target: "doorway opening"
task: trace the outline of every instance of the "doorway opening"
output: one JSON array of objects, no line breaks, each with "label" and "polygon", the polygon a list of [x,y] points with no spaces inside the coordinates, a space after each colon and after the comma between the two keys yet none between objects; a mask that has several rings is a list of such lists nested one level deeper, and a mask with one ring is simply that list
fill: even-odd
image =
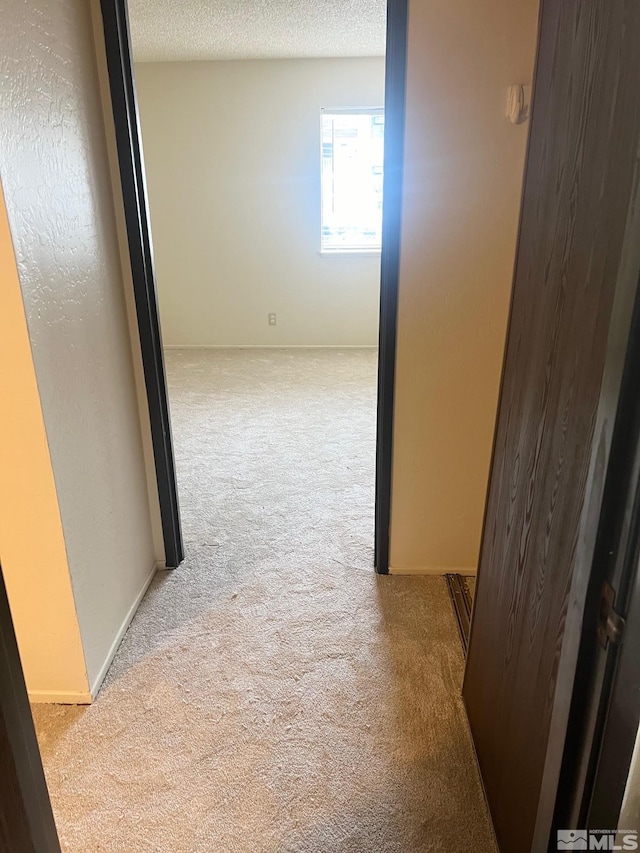
[{"label": "doorway opening", "polygon": [[[272,360],[270,374],[275,384],[264,392],[276,401],[284,388],[277,381],[279,363],[297,361],[313,375],[324,374],[329,387],[348,375],[342,361],[353,361],[372,417],[361,438],[352,430],[352,447],[335,445],[334,452],[353,457],[353,449],[369,447],[371,482],[351,480],[351,488],[372,498],[375,474],[375,538],[372,560],[380,574],[388,572],[392,423],[406,61],[406,1],[392,0],[385,15],[384,4],[377,4],[378,49],[386,44],[386,58],[367,57],[364,43],[329,51],[326,58],[288,57],[277,44],[266,60],[250,44],[237,46],[242,59],[229,59],[219,44],[208,62],[135,62],[136,26],[135,5],[131,33],[126,3],[103,3],[106,48],[130,249],[134,255],[134,285],[151,419],[168,568],[180,564],[183,553],[164,368],[199,353],[209,364],[224,350],[240,363],[251,348]],[[316,425],[315,445],[321,448],[330,429],[330,423]],[[140,58],[149,59],[143,19],[138,33]],[[147,206],[142,140],[144,136],[151,211]],[[287,435],[271,431],[268,437],[286,451]],[[162,314],[166,345],[177,352],[164,355],[159,321]],[[255,447],[268,467],[270,449]],[[157,299],[153,252],[157,256],[159,303]],[[152,251],[149,213],[154,223],[155,246]],[[344,395],[337,387],[334,401]]]}]

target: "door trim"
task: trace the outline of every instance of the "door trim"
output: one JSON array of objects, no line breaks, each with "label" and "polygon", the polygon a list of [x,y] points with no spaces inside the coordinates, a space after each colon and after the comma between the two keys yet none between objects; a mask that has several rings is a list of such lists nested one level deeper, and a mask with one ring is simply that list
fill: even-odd
[{"label": "door trim", "polygon": [[[177,567],[184,557],[180,520],[163,351],[156,288],[143,156],[137,106],[126,0],[100,0],[109,80],[139,333],[148,403],[167,567]],[[374,559],[377,573],[388,574],[389,565],[393,424],[404,148],[408,0],[388,0],[385,73],[385,141],[383,223],[381,262],[376,464]]]},{"label": "door trim", "polygon": [[382,250],[381,259],[377,423],[375,515],[375,567],[379,574],[389,573],[393,434],[399,278],[402,212],[406,102],[406,88],[408,0],[388,0],[385,78],[385,135]]},{"label": "door trim", "polygon": [[[634,652],[640,639],[640,576],[638,572],[640,553],[640,405],[637,394],[640,366],[640,287],[630,288],[630,281],[612,325],[610,349],[621,351],[628,340],[623,376],[619,375],[620,361],[616,358],[605,378],[606,387],[602,395],[603,407],[618,403],[610,449],[593,563],[589,574],[567,733],[554,818],[554,828],[574,827],[617,826],[640,715],[640,661]],[[605,581],[616,586],[615,609],[627,620],[621,647],[608,642],[607,650],[602,650],[597,635],[602,585]],[[629,303],[636,298],[630,331],[628,330]],[[605,410],[608,421],[614,422],[614,412]],[[620,387],[617,395],[611,391],[611,385]]]},{"label": "door trim", "polygon": [[61,853],[38,744],[36,737],[2,572],[0,567],[0,768],[0,849],[17,853]]},{"label": "door trim", "polygon": [[166,563],[167,568],[176,568],[184,557],[166,379],[156,287],[152,241],[149,220],[145,175],[132,62],[129,28],[126,0],[101,0],[107,66],[115,130],[133,285],[146,391],[148,404]]},{"label": "door trim", "polygon": [[[620,817],[640,721],[640,662],[637,652],[640,642],[640,573],[638,569],[640,554],[640,539],[638,535],[640,523],[640,509],[637,491],[633,522],[634,528],[632,587],[629,596],[630,600],[624,611],[626,622],[623,645],[612,665],[602,694],[603,718],[592,754],[593,775],[587,789],[588,797],[585,802],[585,823],[588,828],[620,826]],[[618,594],[617,599],[624,598]]]}]

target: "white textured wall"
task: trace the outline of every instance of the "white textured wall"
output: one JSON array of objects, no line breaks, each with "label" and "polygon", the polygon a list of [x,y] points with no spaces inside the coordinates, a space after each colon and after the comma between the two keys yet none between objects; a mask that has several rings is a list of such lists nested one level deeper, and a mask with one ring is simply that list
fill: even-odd
[{"label": "white textured wall", "polygon": [[[100,675],[132,607],[155,564],[138,410],[107,154],[89,4],[81,0],[31,0],[27,2],[3,2],[0,36],[0,165],[49,447],[89,682],[93,686]],[[46,634],[33,624],[42,645],[48,642]]]},{"label": "white textured wall", "polygon": [[[375,345],[377,341],[379,286],[379,256],[320,256],[320,113],[321,107],[382,106],[384,93],[384,58],[356,59],[143,63],[135,66],[148,183],[162,325],[166,345]],[[267,313],[276,312],[278,325],[271,329],[267,323]]]},{"label": "white textured wall", "polygon": [[537,30],[538,0],[434,0],[409,3],[408,66],[405,175],[400,280],[391,534],[391,563],[393,568],[476,569],[510,296],[528,124],[513,127],[505,117],[506,91],[511,83],[531,84]]},{"label": "white textured wall", "polygon": [[640,829],[640,728],[636,736],[636,741],[628,776],[618,825],[620,829]]}]

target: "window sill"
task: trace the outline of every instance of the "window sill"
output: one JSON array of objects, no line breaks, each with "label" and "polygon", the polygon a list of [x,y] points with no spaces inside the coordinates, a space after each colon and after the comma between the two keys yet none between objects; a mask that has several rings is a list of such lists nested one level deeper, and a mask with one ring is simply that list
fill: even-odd
[{"label": "window sill", "polygon": [[319,250],[318,254],[324,257],[330,257],[334,256],[338,257],[351,256],[381,256],[381,249],[333,249],[331,250]]}]

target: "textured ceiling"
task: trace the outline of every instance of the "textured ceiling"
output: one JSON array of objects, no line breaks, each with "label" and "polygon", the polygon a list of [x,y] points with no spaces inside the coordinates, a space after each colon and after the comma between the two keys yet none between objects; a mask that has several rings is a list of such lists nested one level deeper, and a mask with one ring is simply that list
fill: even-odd
[{"label": "textured ceiling", "polygon": [[134,57],[135,61],[167,61],[224,59],[379,56],[385,53],[386,0],[129,0],[129,10]]}]

